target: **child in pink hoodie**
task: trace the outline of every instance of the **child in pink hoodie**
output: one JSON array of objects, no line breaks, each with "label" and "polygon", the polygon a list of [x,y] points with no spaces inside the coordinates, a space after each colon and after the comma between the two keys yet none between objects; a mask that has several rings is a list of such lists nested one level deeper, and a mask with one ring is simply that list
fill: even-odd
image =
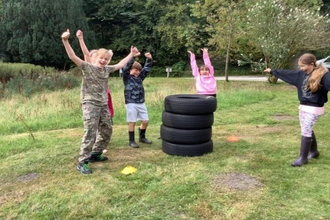
[{"label": "child in pink hoodie", "polygon": [[207,95],[216,97],[217,91],[217,85],[216,80],[214,76],[214,69],[212,65],[208,54],[208,49],[206,48],[202,48],[204,49],[200,49],[203,51],[203,55],[204,65],[198,67],[197,64],[195,57],[195,54],[188,50],[188,52],[190,55],[190,63],[192,71],[192,75],[194,76],[196,83],[196,89],[198,94],[203,95]]}]

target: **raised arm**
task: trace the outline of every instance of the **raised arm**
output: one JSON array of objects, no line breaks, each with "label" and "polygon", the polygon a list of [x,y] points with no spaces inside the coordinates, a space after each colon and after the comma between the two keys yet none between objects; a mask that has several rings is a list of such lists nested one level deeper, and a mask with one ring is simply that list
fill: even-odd
[{"label": "raised arm", "polygon": [[208,67],[210,71],[210,75],[214,75],[214,69],[212,65],[208,54],[208,50],[207,48],[203,48],[202,51],[203,51],[203,55],[204,65]]},{"label": "raised arm", "polygon": [[136,47],[131,46],[131,49],[129,55],[127,56],[118,63],[114,65],[114,69],[115,71],[120,69],[124,67],[130,60],[130,59],[134,57],[138,54],[140,54],[140,53]]},{"label": "raised arm", "polygon": [[190,54],[190,65],[192,70],[192,74],[195,78],[196,77],[199,75],[199,71],[195,57],[195,54],[188,50],[187,52]]},{"label": "raised arm", "polygon": [[299,80],[302,75],[305,75],[304,71],[300,70],[286,70],[272,69],[268,68],[263,71],[270,74],[271,74],[287,83],[296,86],[298,89],[299,84]]},{"label": "raised arm", "polygon": [[151,69],[153,62],[152,56],[150,52],[146,52],[145,54],[146,60],[143,68],[142,69],[142,70],[140,74],[140,76],[142,79],[143,81],[146,78],[151,70]]},{"label": "raised arm", "polygon": [[133,56],[122,69],[123,76],[131,74],[130,73],[130,69],[135,60]]},{"label": "raised arm", "polygon": [[63,44],[67,53],[68,57],[79,67],[81,66],[83,61],[77,56],[76,55],[71,46],[69,43],[68,38],[69,40],[70,34],[69,29],[66,29],[68,30],[64,32],[61,37],[62,39]]},{"label": "raised arm", "polygon": [[91,57],[88,49],[86,45],[85,44],[83,37],[83,32],[80,30],[78,30],[76,34],[77,37],[80,45],[80,47],[82,51],[84,56],[84,60],[87,62],[91,63]]},{"label": "raised arm", "polygon": [[135,54],[134,57],[132,57],[122,69],[123,79],[125,80],[129,77],[130,73],[130,70],[135,60],[135,57],[136,57],[140,55],[140,52],[139,52]]}]

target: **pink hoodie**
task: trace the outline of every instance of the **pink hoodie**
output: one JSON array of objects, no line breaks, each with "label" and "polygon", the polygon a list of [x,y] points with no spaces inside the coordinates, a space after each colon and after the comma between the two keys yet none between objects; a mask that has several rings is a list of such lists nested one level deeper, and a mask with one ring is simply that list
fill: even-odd
[{"label": "pink hoodie", "polygon": [[115,117],[114,116],[114,109],[112,100],[111,93],[110,89],[107,90],[108,98],[108,106],[110,114],[111,114],[111,118]]},{"label": "pink hoodie", "polygon": [[190,63],[192,71],[192,75],[194,76],[196,83],[197,94],[216,94],[217,92],[217,85],[216,80],[214,76],[214,69],[211,63],[209,56],[207,52],[203,52],[203,55],[204,65],[208,67],[210,71],[210,72],[209,76],[201,76],[197,64],[195,57],[196,56],[192,53],[190,56]]}]

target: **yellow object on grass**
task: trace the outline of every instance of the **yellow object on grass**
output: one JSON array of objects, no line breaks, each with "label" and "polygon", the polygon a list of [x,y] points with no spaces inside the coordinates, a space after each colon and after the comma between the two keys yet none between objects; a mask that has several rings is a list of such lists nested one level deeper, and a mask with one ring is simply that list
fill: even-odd
[{"label": "yellow object on grass", "polygon": [[130,166],[127,166],[120,172],[125,175],[131,174],[137,171],[137,169],[136,168],[129,165]]}]

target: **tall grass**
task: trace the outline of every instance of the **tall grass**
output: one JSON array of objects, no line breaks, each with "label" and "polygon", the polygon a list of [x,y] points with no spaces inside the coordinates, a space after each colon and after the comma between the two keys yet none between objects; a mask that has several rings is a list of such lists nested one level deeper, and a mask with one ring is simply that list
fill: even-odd
[{"label": "tall grass", "polygon": [[[330,189],[328,173],[330,169],[330,155],[327,150],[327,144],[330,140],[328,129],[329,114],[322,115],[315,128],[321,155],[319,159],[310,160],[309,164],[299,168],[290,167],[290,162],[298,157],[300,132],[298,120],[296,89],[283,83],[271,85],[265,82],[226,82],[218,81],[218,107],[214,115],[213,135],[214,149],[212,153],[197,157],[183,157],[168,155],[161,151],[161,142],[158,138],[164,99],[167,95],[196,93],[193,79],[173,78],[149,78],[145,79],[146,103],[149,111],[150,123],[146,136],[153,141],[153,145],[143,145],[138,149],[133,149],[127,146],[128,139],[126,119],[123,96],[123,84],[120,78],[110,78],[109,82],[115,109],[115,114],[112,139],[106,154],[109,158],[108,162],[91,164],[94,173],[85,177],[75,170],[83,131],[78,89],[39,94],[28,98],[17,96],[10,99],[1,101],[0,110],[0,176],[0,219],[153,219],[239,219],[330,219],[329,197]],[[127,164],[136,167],[137,172],[127,176],[119,173]],[[236,135],[241,141],[233,143],[226,140],[229,135]]]}]

